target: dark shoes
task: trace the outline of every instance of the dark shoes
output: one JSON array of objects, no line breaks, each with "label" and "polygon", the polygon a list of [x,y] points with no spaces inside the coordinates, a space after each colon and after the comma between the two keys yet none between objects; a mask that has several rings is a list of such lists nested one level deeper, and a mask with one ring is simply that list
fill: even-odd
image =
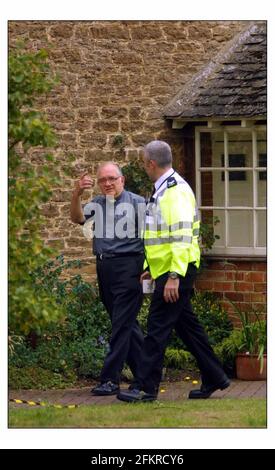
[{"label": "dark shoes", "polygon": [[131,389],[123,391],[122,390],[119,394],[118,392],[117,398],[122,401],[129,402],[144,402],[153,401],[157,399],[157,395],[149,394],[138,389]]},{"label": "dark shoes", "polygon": [[109,382],[99,384],[94,388],[90,391],[93,395],[102,396],[116,395],[119,391],[119,386],[116,384],[110,381],[107,381]]},{"label": "dark shoes", "polygon": [[[127,402],[142,402],[155,401],[157,398],[157,394],[150,394],[140,390],[136,388],[129,388],[128,390],[120,391],[119,385],[109,381],[98,385],[90,391],[92,394],[98,396],[105,396],[116,395],[119,400]],[[225,379],[224,381],[212,386],[201,385],[200,389],[191,390],[189,394],[189,399],[204,399],[208,398],[217,390],[223,390],[229,387],[230,383],[229,379]]]},{"label": "dark shoes", "polygon": [[229,387],[230,383],[229,379],[225,379],[224,381],[212,386],[207,386],[201,385],[201,388],[190,391],[189,395],[189,399],[204,399],[209,398],[212,393],[213,393],[217,390],[223,390]]}]

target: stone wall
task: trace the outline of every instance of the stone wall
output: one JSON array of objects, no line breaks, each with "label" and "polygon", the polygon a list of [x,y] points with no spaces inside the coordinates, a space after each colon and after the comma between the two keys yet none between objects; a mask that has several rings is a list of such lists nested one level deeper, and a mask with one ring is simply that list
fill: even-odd
[{"label": "stone wall", "polygon": [[[27,39],[28,47],[33,50],[47,47],[52,70],[58,72],[60,79],[59,86],[40,104],[59,136],[59,145],[55,152],[64,165],[72,154],[77,158],[72,164],[72,177],[63,176],[63,188],[54,189],[52,200],[43,208],[48,220],[43,235],[47,243],[57,247],[66,257],[83,259],[90,265],[86,267],[87,275],[95,271],[89,243],[83,237],[81,228],[71,223],[69,219],[70,198],[74,180],[86,169],[93,177],[99,162],[113,159],[122,164],[138,156],[142,145],[155,138],[164,139],[171,144],[178,169],[188,178],[188,165],[184,160],[182,133],[170,129],[171,124],[164,121],[161,109],[191,77],[203,66],[236,34],[248,24],[244,21],[9,21],[9,43],[11,47],[17,39]],[[31,157],[34,164],[39,164],[39,150],[35,150]],[[91,197],[91,193],[86,193],[83,202]]]}]

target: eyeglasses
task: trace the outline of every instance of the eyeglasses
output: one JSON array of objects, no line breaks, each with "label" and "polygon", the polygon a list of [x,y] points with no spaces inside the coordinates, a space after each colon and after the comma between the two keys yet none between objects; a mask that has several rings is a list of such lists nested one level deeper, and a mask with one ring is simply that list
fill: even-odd
[{"label": "eyeglasses", "polygon": [[117,179],[121,177],[121,175],[117,176],[119,177],[111,177],[101,178],[97,180],[99,184],[106,184],[108,182],[110,183],[114,183]]}]

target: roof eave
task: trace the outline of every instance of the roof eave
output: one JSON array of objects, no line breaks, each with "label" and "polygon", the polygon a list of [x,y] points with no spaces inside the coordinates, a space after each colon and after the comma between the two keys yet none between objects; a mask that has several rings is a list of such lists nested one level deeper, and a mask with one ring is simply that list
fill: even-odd
[{"label": "roof eave", "polygon": [[267,116],[263,114],[251,115],[247,115],[241,114],[243,115],[235,115],[225,116],[221,115],[201,116],[194,116],[190,117],[182,116],[164,116],[165,119],[171,120],[186,121],[184,122],[198,121],[219,120],[240,120],[244,119],[259,120],[263,120],[267,119]]}]

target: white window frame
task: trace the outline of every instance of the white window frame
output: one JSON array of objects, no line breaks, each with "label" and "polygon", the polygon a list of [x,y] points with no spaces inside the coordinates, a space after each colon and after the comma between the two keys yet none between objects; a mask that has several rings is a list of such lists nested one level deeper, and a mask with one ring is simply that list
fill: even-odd
[{"label": "white window frame", "polygon": [[[262,210],[267,211],[266,207],[257,206],[258,196],[257,176],[259,171],[266,171],[267,167],[257,167],[257,130],[266,131],[266,126],[260,125],[255,126],[251,125],[246,127],[241,125],[220,126],[216,126],[212,123],[208,123],[208,127],[204,126],[196,126],[195,131],[195,151],[196,173],[196,196],[200,217],[202,210],[225,210],[225,246],[214,247],[206,254],[213,255],[232,255],[261,257],[266,256],[266,247],[256,247],[258,225],[256,212]],[[228,161],[228,132],[243,132],[252,131],[252,148],[253,166],[242,168],[246,171],[252,170],[253,174],[253,206],[248,207],[242,206],[229,206],[229,170]],[[224,206],[203,206],[201,198],[201,174],[205,171],[212,171],[210,167],[200,167],[201,158],[200,137],[201,133],[206,133],[221,132],[224,131],[224,167],[214,167],[215,171],[220,170],[224,172],[225,176],[224,182],[225,184],[225,202]],[[249,210],[253,210],[253,247],[228,247],[229,233],[229,210]],[[240,170],[240,168],[229,167],[231,171]]]}]

